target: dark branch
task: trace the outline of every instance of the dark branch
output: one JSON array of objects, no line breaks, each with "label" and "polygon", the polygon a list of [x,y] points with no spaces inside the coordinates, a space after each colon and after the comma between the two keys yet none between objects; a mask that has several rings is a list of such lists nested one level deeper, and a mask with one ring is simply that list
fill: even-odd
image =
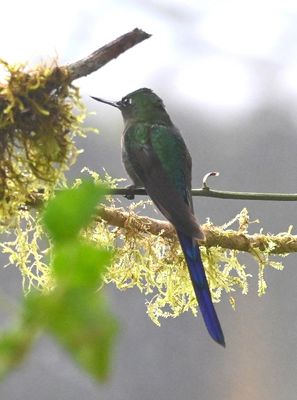
[{"label": "dark branch", "polygon": [[146,39],[150,37],[151,35],[137,28],[119,37],[113,41],[106,45],[100,48],[87,57],[74,63],[65,66],[69,72],[71,81],[80,78],[89,74],[99,69],[112,60],[116,58],[127,50]]},{"label": "dark branch", "polygon": [[[274,193],[265,193],[243,192],[223,191],[217,190],[213,190],[207,187],[199,189],[192,189],[191,193],[194,196],[209,197],[225,199],[233,199],[240,200],[238,199],[249,200],[255,200],[278,201],[297,201],[297,193],[290,194]],[[118,188],[114,189],[111,189],[111,195],[125,195],[129,194],[136,195],[147,195],[145,189],[139,188],[133,190],[125,188]]]}]

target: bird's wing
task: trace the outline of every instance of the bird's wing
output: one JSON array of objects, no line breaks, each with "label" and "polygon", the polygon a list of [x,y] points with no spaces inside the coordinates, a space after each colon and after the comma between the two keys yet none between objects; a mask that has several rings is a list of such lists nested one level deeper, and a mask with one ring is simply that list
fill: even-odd
[{"label": "bird's wing", "polygon": [[144,185],[150,197],[166,218],[174,225],[176,229],[192,237],[199,239],[203,239],[204,235],[196,220],[192,210],[191,185],[191,159],[184,142],[177,129],[160,125],[140,124],[137,129],[144,131],[137,134],[146,139],[139,141],[130,141],[127,150],[129,154],[129,158],[133,166]]}]

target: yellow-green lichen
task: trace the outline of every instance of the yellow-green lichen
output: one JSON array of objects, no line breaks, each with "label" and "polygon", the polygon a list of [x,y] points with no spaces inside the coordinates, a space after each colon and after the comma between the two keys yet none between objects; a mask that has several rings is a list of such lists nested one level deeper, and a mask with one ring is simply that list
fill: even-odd
[{"label": "yellow-green lichen", "polygon": [[[107,283],[113,282],[121,291],[136,286],[145,295],[148,315],[159,326],[159,317],[176,317],[185,312],[191,310],[195,316],[197,312],[197,303],[183,254],[177,241],[144,233],[136,232],[132,233],[118,228],[112,234],[117,237],[118,248],[114,260],[104,278]],[[239,290],[245,295],[248,290],[248,280],[251,275],[246,272],[246,267],[238,262],[238,252],[233,250],[227,250],[217,247],[207,249],[201,246],[203,260],[207,275],[212,296],[214,302],[219,302],[223,292],[230,293]],[[230,296],[230,302],[234,304],[234,298]],[[98,231],[96,236],[100,238]]]},{"label": "yellow-green lichen", "polygon": [[[82,234],[87,239],[102,247],[114,250],[113,261],[107,271],[104,278],[105,283],[113,283],[121,291],[135,287],[144,295],[147,307],[147,313],[154,323],[160,326],[160,318],[176,317],[185,312],[190,310],[195,316],[197,312],[197,303],[181,249],[176,239],[153,235],[142,230],[132,229],[129,220],[125,228],[111,226],[105,221],[97,217]],[[29,290],[32,285],[42,290],[51,290],[54,286],[51,274],[50,260],[46,260],[45,254],[47,250],[41,248],[42,228],[39,223],[38,212],[34,219],[27,211],[19,216],[17,226],[11,234],[14,238],[2,244],[3,251],[8,253],[10,263],[16,265],[22,273],[25,288]],[[249,288],[249,282],[252,276],[250,272],[251,267],[244,264],[241,260],[242,253],[236,250],[226,250],[219,246],[207,248],[201,245],[202,256],[214,302],[219,302],[222,297],[227,297],[232,307],[236,305],[235,295],[239,292],[247,295]],[[264,294],[267,286],[264,277],[264,273],[267,266],[282,270],[283,266],[270,252],[274,248],[268,237],[266,247],[263,252],[253,248],[252,255],[258,264],[258,295]],[[244,231],[247,232],[249,223],[247,211],[245,209],[231,223],[238,223],[240,230],[244,218]],[[135,212],[141,212],[144,207],[149,208],[150,201],[130,204],[131,220],[135,217]],[[94,180],[98,182],[103,180],[98,174],[87,170]],[[108,197],[107,202],[109,207],[115,207],[115,199]],[[117,181],[109,177],[106,178],[113,187]],[[79,179],[74,186],[81,184]],[[224,228],[230,228],[229,222]]]},{"label": "yellow-green lichen", "polygon": [[8,261],[7,265],[12,265],[17,267],[21,273],[24,292],[27,293],[33,288],[41,290],[51,290],[53,286],[53,282],[47,257],[49,244],[44,234],[43,227],[40,222],[40,217],[37,211],[33,217],[29,211],[21,210],[16,217],[15,221],[14,228],[9,230],[3,230],[2,234],[5,239],[0,242],[0,248],[3,254],[7,255]]},{"label": "yellow-green lichen", "polygon": [[[88,237],[93,237],[95,241],[104,244],[100,241],[103,236],[106,244],[112,241],[117,247],[114,259],[105,276],[105,283],[113,283],[121,290],[136,287],[145,295],[148,315],[158,326],[160,317],[176,317],[189,310],[195,315],[197,311],[197,303],[189,276],[188,270],[181,249],[177,240],[156,236],[140,231],[131,231],[130,229],[110,228],[103,220],[101,223],[94,225],[88,233]],[[252,277],[251,268],[242,263],[241,258],[242,253],[236,250],[229,250],[218,246],[209,248],[201,246],[202,256],[207,275],[212,296],[214,302],[219,302],[224,294],[228,296],[231,305],[234,309],[236,304],[234,295],[238,292],[247,295],[249,288],[249,281]],[[279,269],[283,268],[282,264],[274,259],[274,255],[270,254],[272,247],[268,245],[264,252],[265,262],[257,258],[258,266],[259,295],[263,294],[267,287],[264,278],[264,268],[268,266]],[[238,224],[241,233],[243,226],[246,233],[250,222],[246,208],[231,221]],[[129,207],[134,213],[137,208],[137,203]],[[138,209],[143,206],[143,202],[138,203]],[[227,223],[226,228],[232,224]],[[131,213],[131,218],[135,215]]]}]

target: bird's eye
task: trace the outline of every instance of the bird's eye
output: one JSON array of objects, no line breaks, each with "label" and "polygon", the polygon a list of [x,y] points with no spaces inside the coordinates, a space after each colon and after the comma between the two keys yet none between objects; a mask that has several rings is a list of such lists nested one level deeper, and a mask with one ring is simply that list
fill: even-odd
[{"label": "bird's eye", "polygon": [[126,106],[133,104],[132,103],[132,99],[130,98],[124,98],[122,101],[122,103]]}]

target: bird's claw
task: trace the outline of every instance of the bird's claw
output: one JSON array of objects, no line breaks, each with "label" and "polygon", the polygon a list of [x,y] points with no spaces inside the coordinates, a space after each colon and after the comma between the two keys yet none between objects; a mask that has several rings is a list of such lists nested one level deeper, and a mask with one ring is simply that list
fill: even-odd
[{"label": "bird's claw", "polygon": [[127,192],[126,193],[124,196],[125,198],[129,200],[133,200],[135,199],[135,195],[134,193],[136,186],[134,185],[130,185],[125,188]]}]

